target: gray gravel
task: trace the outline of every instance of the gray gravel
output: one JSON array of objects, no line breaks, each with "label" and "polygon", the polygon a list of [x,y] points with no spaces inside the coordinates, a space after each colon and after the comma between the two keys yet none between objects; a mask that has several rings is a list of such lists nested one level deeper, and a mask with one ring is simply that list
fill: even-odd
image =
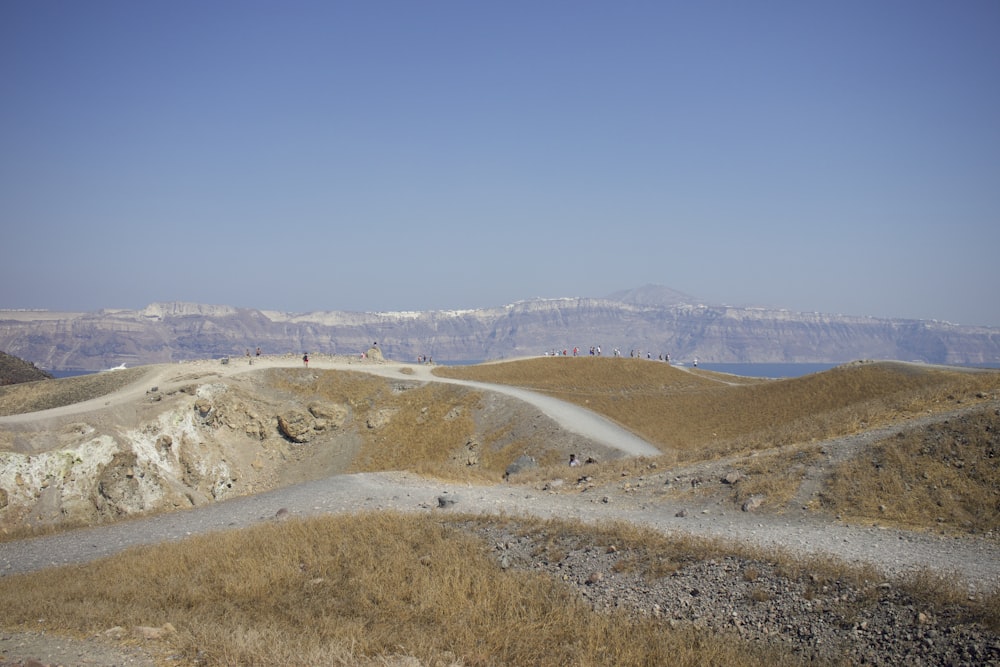
[{"label": "gray gravel", "polygon": [[[382,509],[424,512],[438,511],[440,496],[452,496],[455,510],[465,512],[571,518],[592,522],[612,520],[632,521],[666,533],[675,532],[718,537],[750,544],[780,547],[796,553],[830,554],[851,562],[874,564],[888,576],[904,574],[923,568],[966,578],[975,591],[1000,589],[1000,551],[996,540],[941,536],[875,527],[864,527],[825,522],[806,516],[757,515],[719,504],[694,509],[689,503],[662,500],[655,504],[635,501],[625,496],[603,496],[596,492],[546,492],[516,485],[476,486],[432,482],[406,473],[368,473],[338,476],[189,510],[32,539],[0,543],[0,572],[4,575],[33,571],[53,565],[84,562],[112,554],[131,546],[181,539],[197,533],[243,527],[274,518],[281,509],[294,516]],[[687,516],[675,516],[683,509]]]}]

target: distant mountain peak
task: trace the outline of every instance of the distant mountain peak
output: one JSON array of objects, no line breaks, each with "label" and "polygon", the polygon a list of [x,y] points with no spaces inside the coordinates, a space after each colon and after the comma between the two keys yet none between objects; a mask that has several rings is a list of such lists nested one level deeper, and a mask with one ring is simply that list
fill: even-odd
[{"label": "distant mountain peak", "polygon": [[633,305],[669,307],[684,304],[690,304],[698,302],[697,298],[665,286],[652,284],[648,284],[640,287],[616,292],[607,296],[608,299]]}]

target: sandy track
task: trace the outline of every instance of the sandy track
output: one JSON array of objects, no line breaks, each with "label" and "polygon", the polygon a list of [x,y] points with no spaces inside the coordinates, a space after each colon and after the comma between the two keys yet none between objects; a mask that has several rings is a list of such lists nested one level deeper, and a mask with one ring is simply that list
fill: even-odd
[{"label": "sandy track", "polygon": [[[501,393],[533,405],[557,422],[562,428],[633,456],[656,456],[661,453],[657,448],[623,428],[592,412],[561,400],[520,388],[438,377],[433,374],[430,366],[392,362],[382,363],[366,363],[353,360],[315,358],[310,360],[309,369],[345,370],[369,373],[393,379],[427,382],[441,382]],[[301,367],[301,361],[292,362],[286,357],[265,357],[256,358],[253,366],[236,358],[226,365],[216,361],[205,361],[152,365],[142,379],[108,395],[79,403],[37,412],[0,417],[0,424],[19,424],[83,413],[130,402],[142,397],[146,391],[155,386],[163,393],[197,380],[202,381],[211,376],[226,377],[269,368]]]}]

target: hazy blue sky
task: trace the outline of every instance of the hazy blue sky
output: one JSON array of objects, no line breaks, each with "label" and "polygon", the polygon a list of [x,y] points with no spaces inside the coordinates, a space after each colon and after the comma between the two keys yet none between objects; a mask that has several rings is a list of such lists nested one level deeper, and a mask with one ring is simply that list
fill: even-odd
[{"label": "hazy blue sky", "polygon": [[498,2],[280,2],[5,0],[0,12],[0,306],[90,310],[176,300],[284,310],[421,310],[500,305],[529,297],[596,296],[649,283],[666,285],[713,302],[768,305],[806,311],[938,319],[1000,327],[1000,1],[896,1]]}]

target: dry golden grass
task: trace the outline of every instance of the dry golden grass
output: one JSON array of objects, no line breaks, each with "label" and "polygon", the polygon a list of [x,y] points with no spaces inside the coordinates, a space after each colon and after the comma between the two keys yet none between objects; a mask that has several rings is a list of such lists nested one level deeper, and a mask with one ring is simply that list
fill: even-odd
[{"label": "dry golden grass", "polygon": [[[1000,388],[1000,372],[974,372],[892,362],[850,364],[801,378],[743,381],[728,375],[680,369],[643,360],[603,358],[540,358],[514,362],[436,369],[442,375],[527,387],[588,407],[627,427],[660,446],[665,455],[653,460],[626,460],[586,468],[594,486],[602,486],[640,477],[652,469],[746,454],[731,465],[747,476],[729,490],[737,504],[754,495],[766,496],[769,508],[781,508],[794,499],[807,472],[815,476],[824,456],[816,441],[854,434],[916,416],[968,407],[995,399]],[[892,439],[835,472],[824,490],[822,508],[854,519],[875,520],[913,527],[942,527],[969,532],[996,531],[1000,517],[1000,481],[997,476],[996,424],[981,423],[970,433],[948,436],[917,432],[902,440]],[[558,476],[571,483],[579,474],[550,466],[524,478],[533,483]]]},{"label": "dry golden grass", "polygon": [[945,526],[972,532],[996,531],[1000,525],[1000,419],[995,408],[986,407],[974,413],[917,431],[898,434],[882,441],[831,471],[822,494],[823,503],[830,510],[853,520],[876,521],[906,526]]},{"label": "dry golden grass", "polygon": [[807,468],[818,464],[825,456],[818,445],[805,445],[789,451],[769,452],[743,459],[733,466],[746,476],[732,487],[733,496],[736,503],[741,504],[746,500],[754,496],[765,496],[770,507],[785,507],[796,495]]},{"label": "dry golden grass", "polygon": [[[499,481],[511,459],[501,455],[502,433],[479,433],[473,415],[482,398],[478,391],[442,383],[416,384],[404,377],[395,382],[361,372],[325,371],[306,371],[302,369],[269,370],[267,384],[299,402],[321,401],[348,406],[352,413],[355,427],[364,440],[364,445],[352,465],[352,472],[366,472],[387,470],[406,470],[430,476],[463,481]],[[477,465],[469,466],[466,445],[473,440],[479,441]]]},{"label": "dry golden grass", "polygon": [[[4,624],[57,632],[91,634],[113,627],[174,625],[178,630],[166,648],[184,657],[176,665],[358,664],[411,655],[428,665],[617,665],[797,664],[796,656],[691,629],[673,629],[656,620],[593,612],[566,587],[539,574],[501,570],[487,554],[487,546],[464,531],[460,523],[498,520],[375,513],[269,524],[131,551],[97,563],[0,579]],[[791,498],[801,469],[821,455],[813,440],[852,433],[908,416],[973,404],[998,391],[997,373],[962,373],[898,364],[858,364],[788,381],[747,380],[700,371],[689,372],[642,360],[600,359],[542,359],[436,371],[448,375],[534,388],[594,409],[661,445],[669,453],[657,460],[626,460],[587,468],[597,479],[639,475],[677,460],[693,461],[752,449],[761,450],[740,465],[749,478],[735,487],[737,494]],[[454,386],[415,386],[356,373],[293,370],[268,371],[267,383],[297,401],[324,400],[349,406],[365,442],[356,470],[403,469],[457,479],[496,480],[522,442],[511,442],[509,427],[493,425],[485,432],[472,418],[483,398],[478,392]],[[976,531],[995,530],[1000,518],[996,412],[985,410],[969,419],[886,440],[836,471],[823,496],[826,508],[848,516],[919,526],[938,521]],[[520,530],[551,536],[540,548],[551,561],[575,542],[627,551],[615,567],[655,580],[690,562],[733,554],[736,548],[713,540],[669,538],[628,524],[595,526],[518,519]],[[784,576],[812,581],[817,588],[843,579],[871,591],[881,578],[873,569],[852,567],[838,561],[743,549],[740,553],[778,566]],[[915,599],[960,607],[967,618],[1000,628],[1000,595],[970,600],[962,584],[922,571],[905,584]],[[482,442],[477,473],[461,457],[472,438]],[[538,479],[580,474],[546,461]],[[800,444],[795,456],[765,450],[790,443]],[[767,602],[770,592],[760,587],[750,592],[751,601]],[[746,569],[747,582],[759,575]]]},{"label": "dry golden grass", "polygon": [[96,398],[106,395],[138,380],[149,371],[149,367],[138,367],[74,377],[36,381],[0,387],[0,416],[5,416],[55,408]]},{"label": "dry golden grass", "polygon": [[434,369],[438,375],[520,386],[540,391],[595,410],[640,435],[680,461],[696,461],[744,451],[835,437],[888,423],[901,417],[955,406],[955,398],[974,401],[977,393],[995,393],[1000,385],[1000,373],[955,371],[890,362],[847,365],[799,378],[751,381],[699,370],[685,370],[645,360],[605,358],[541,358],[512,362]]},{"label": "dry golden grass", "polygon": [[[367,657],[414,656],[423,664],[502,665],[769,665],[798,664],[793,655],[752,645],[733,636],[715,635],[693,629],[672,629],[659,621],[591,611],[569,588],[539,573],[502,570],[487,554],[487,545],[452,526],[426,516],[375,513],[269,524],[130,551],[90,565],[53,569],[30,575],[0,579],[6,627],[36,628],[40,618],[47,632],[95,633],[114,627],[174,625],[178,632],[167,639],[169,650],[182,656],[169,664],[232,665],[317,664],[357,664]],[[630,527],[604,536],[624,544],[645,539]]]}]

